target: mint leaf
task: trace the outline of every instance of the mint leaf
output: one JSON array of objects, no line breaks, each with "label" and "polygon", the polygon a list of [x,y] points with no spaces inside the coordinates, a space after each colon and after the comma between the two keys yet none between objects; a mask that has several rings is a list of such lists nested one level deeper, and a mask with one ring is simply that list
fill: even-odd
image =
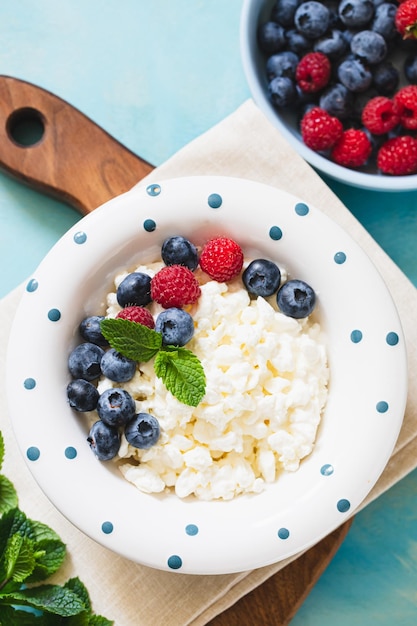
[{"label": "mint leaf", "polygon": [[4,446],[4,439],[2,434],[0,431],[0,470],[2,466],[3,465],[5,449]]},{"label": "mint leaf", "polygon": [[36,561],[34,570],[26,582],[41,582],[56,572],[63,563],[66,553],[66,547],[55,531],[41,522],[30,520],[31,524],[32,535],[35,539],[36,555]]},{"label": "mint leaf", "polygon": [[16,491],[11,481],[4,475],[0,475],[0,515],[1,515],[14,508],[18,506],[18,499]]},{"label": "mint leaf", "polygon": [[53,574],[59,569],[63,562],[66,554],[66,547],[61,540],[42,540],[35,544],[36,549],[35,556],[35,565],[33,571],[27,579],[26,582],[31,583],[38,582],[42,582]]},{"label": "mint leaf", "polygon": [[80,599],[83,603],[86,609],[91,610],[91,603],[89,595],[87,590],[85,586],[78,577],[75,577],[70,579],[65,583],[65,587],[72,590]]},{"label": "mint leaf", "polygon": [[155,362],[154,366],[156,375],[162,379],[167,388],[179,401],[191,406],[197,406],[205,392],[205,375],[200,360],[189,350],[181,347],[169,346],[162,346],[162,334],[141,324],[120,318],[116,319],[108,318],[101,321],[101,330],[103,335],[108,341],[111,347],[123,355],[136,361],[145,362],[155,356]]},{"label": "mint leaf", "polygon": [[[20,610],[10,606],[4,605],[0,605],[0,626],[46,626],[46,623],[44,619],[38,615],[24,610]],[[57,626],[56,622],[55,624],[50,626]]]},{"label": "mint leaf", "polygon": [[156,375],[161,378],[168,390],[181,402],[190,406],[197,406],[205,394],[205,376],[203,368],[197,356],[193,354],[190,350],[183,348],[176,348],[169,346],[166,350],[162,350],[156,355],[154,367]]},{"label": "mint leaf", "polygon": [[162,335],[159,333],[141,324],[128,320],[120,319],[104,319],[101,323],[101,330],[103,335],[114,349],[118,352],[131,359],[141,362],[149,361],[159,350],[162,344]]},{"label": "mint leaf", "polygon": [[5,552],[2,556],[2,561],[4,558],[5,579],[21,583],[25,581],[27,577],[31,574],[35,566],[35,558],[34,541],[19,534],[16,533],[8,540]]},{"label": "mint leaf", "polygon": [[1,602],[5,604],[29,606],[33,608],[64,617],[76,615],[86,610],[84,604],[77,594],[64,586],[54,585],[49,584],[30,588],[27,588],[7,594],[1,595]]}]

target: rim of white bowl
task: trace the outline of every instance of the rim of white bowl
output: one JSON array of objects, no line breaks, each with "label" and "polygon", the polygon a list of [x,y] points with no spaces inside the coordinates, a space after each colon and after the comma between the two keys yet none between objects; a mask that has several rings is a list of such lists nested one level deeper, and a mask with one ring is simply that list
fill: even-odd
[{"label": "rim of white bowl", "polygon": [[375,191],[399,192],[417,190],[417,175],[399,176],[389,176],[381,174],[370,174],[353,170],[337,165],[304,145],[282,121],[267,96],[258,69],[261,62],[263,62],[261,54],[257,47],[256,33],[259,16],[264,12],[268,13],[267,8],[274,2],[261,2],[257,0],[243,0],[240,23],[240,49],[243,68],[254,102],[265,116],[272,123],[303,158],[312,166],[324,174],[343,183]]}]

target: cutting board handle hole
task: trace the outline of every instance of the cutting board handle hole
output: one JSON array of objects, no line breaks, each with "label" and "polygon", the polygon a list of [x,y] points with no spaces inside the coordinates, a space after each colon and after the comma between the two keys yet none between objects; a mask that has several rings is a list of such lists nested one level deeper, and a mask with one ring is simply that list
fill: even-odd
[{"label": "cutting board handle hole", "polygon": [[21,147],[29,147],[38,144],[43,138],[45,131],[45,124],[43,115],[36,109],[30,107],[26,107],[17,110],[11,113],[7,121],[6,128],[9,138],[17,145]]}]

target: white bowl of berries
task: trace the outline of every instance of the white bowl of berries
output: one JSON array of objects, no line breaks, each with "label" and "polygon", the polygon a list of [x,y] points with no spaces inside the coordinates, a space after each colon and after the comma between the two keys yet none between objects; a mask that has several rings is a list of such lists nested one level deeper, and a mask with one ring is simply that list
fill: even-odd
[{"label": "white bowl of berries", "polygon": [[241,54],[246,77],[255,102],[274,126],[278,128],[288,141],[313,167],[339,181],[372,190],[396,191],[415,190],[417,186],[417,11],[416,0],[406,0],[400,4],[393,0],[341,0],[335,3],[324,0],[244,0],[241,16]]},{"label": "white bowl of berries", "polygon": [[342,523],[361,503],[388,462],[402,423],[407,391],[405,344],[398,313],[377,270],[354,241],[310,202],[253,181],[210,176],[163,180],[141,185],[100,207],[77,223],[54,247],[28,281],[14,321],[8,349],[7,384],[11,421],[26,464],[52,503],[82,531],[111,550],[137,562],[168,571],[195,574],[216,574],[242,571],[277,562],[313,544]]}]

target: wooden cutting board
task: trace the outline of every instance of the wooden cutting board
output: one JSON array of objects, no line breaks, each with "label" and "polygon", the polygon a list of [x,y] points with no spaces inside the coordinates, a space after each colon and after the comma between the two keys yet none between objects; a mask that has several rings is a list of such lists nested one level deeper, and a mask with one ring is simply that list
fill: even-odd
[{"label": "wooden cutting board", "polygon": [[[53,196],[75,208],[82,214],[86,214],[110,199],[128,190],[154,169],[152,165],[130,151],[79,111],[60,98],[36,86],[12,77],[0,76],[0,169],[36,190]],[[210,622],[210,626],[283,626],[288,624],[334,555],[347,533],[352,521],[349,520],[307,552],[240,600],[233,606]],[[38,139],[36,143],[22,141],[25,125],[30,136],[34,128]]]}]

